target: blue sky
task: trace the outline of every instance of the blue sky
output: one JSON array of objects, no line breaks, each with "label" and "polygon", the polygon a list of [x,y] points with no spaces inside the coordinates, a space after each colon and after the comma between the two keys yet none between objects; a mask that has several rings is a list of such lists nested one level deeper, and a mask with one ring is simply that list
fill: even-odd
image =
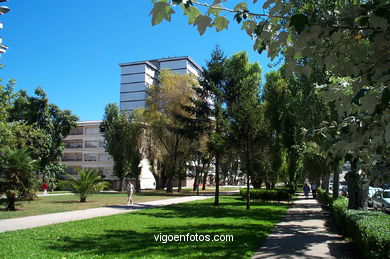
[{"label": "blue sky", "polygon": [[111,102],[119,103],[119,84],[120,76],[119,63],[173,56],[190,56],[202,66],[208,58],[215,44],[219,44],[228,56],[239,51],[247,50],[251,61],[260,63],[264,73],[270,69],[266,66],[269,62],[265,54],[260,55],[252,50],[253,42],[235,22],[230,23],[229,30],[217,33],[214,28],[200,36],[195,27],[188,25],[187,19],[178,8],[170,23],[164,22],[156,26],[152,26],[150,12],[152,5],[151,0],[117,0],[113,1],[91,0],[72,0],[64,1],[42,0],[11,0],[6,4],[12,10],[0,18],[5,27],[0,33],[3,38],[3,43],[10,48],[1,58],[1,62],[7,66],[0,71],[0,78],[7,80],[12,78],[17,81],[17,89],[26,89],[30,95],[37,86],[41,86],[48,95],[50,102],[57,104],[63,109],[70,109],[83,120],[93,120],[102,119],[105,105]]}]

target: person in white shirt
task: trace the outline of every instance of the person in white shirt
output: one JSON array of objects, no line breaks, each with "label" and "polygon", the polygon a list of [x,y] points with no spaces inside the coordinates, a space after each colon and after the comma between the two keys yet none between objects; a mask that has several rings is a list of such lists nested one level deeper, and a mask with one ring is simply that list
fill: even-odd
[{"label": "person in white shirt", "polygon": [[134,191],[134,187],[131,182],[130,180],[129,180],[126,188],[128,196],[127,202],[126,205],[132,205],[133,203],[133,201],[132,196]]}]

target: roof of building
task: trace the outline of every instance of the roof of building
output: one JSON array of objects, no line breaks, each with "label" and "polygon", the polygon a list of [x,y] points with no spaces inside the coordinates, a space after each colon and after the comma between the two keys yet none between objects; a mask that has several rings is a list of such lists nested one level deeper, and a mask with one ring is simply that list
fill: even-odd
[{"label": "roof of building", "polygon": [[145,60],[132,62],[124,63],[120,63],[119,66],[130,66],[142,64],[147,64],[152,67],[152,68],[157,69],[158,63],[177,60],[182,60],[186,59],[189,61],[197,68],[201,71],[203,71],[203,70],[191,57],[187,56],[181,56],[179,57],[170,57],[158,59]]},{"label": "roof of building", "polygon": [[101,123],[103,121],[101,120],[92,120],[88,121],[80,121],[79,120],[78,125],[82,126],[85,125],[97,125]]}]

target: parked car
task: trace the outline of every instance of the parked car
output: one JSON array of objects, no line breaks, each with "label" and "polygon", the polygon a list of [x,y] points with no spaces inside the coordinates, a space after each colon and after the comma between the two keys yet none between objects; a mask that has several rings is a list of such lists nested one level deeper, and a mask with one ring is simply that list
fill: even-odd
[{"label": "parked car", "polygon": [[374,209],[379,209],[383,211],[384,212],[390,212],[390,189],[386,189],[388,190],[378,191],[376,192],[372,198],[373,205]]},{"label": "parked car", "polygon": [[370,185],[368,192],[368,207],[373,207],[373,203],[372,198],[374,195],[375,194],[380,191],[383,191],[383,189],[378,187],[371,187]]},{"label": "parked car", "polygon": [[340,190],[340,194],[344,196],[348,197],[348,185],[340,185],[339,190]]}]

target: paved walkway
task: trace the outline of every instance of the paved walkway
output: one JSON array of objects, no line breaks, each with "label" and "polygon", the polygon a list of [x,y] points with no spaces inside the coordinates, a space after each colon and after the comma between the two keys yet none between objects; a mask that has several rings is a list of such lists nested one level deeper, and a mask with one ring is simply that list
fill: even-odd
[{"label": "paved walkway", "polygon": [[278,224],[274,230],[251,259],[264,258],[357,258],[351,254],[351,248],[349,243],[343,240],[337,232],[328,212],[324,211],[318,201],[312,198],[306,199],[301,193],[296,201],[288,211],[284,220]]},{"label": "paved walkway", "polygon": [[174,204],[183,203],[191,201],[202,200],[214,197],[212,196],[187,196],[184,197],[160,200],[145,202],[136,204],[129,206],[122,205],[107,207],[95,208],[83,210],[70,211],[66,212],[48,214],[33,216],[10,219],[0,220],[0,233],[3,232],[37,227],[47,225],[71,221],[81,220],[91,218],[136,211],[143,209],[164,206]]}]

